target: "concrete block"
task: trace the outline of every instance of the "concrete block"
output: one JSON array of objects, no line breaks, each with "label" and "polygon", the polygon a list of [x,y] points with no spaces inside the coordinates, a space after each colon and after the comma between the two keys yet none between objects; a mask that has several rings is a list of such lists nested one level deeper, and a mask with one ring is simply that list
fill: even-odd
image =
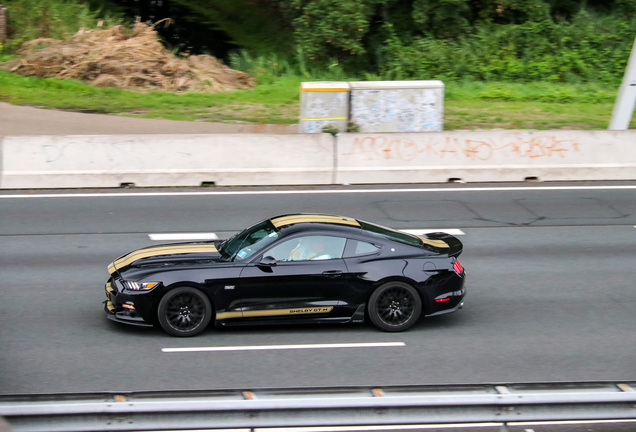
[{"label": "concrete block", "polygon": [[347,128],[349,109],[349,84],[346,82],[302,82],[301,89],[299,132],[304,133],[322,133],[323,127],[330,126],[344,132]]},{"label": "concrete block", "polygon": [[350,120],[358,126],[361,133],[386,133],[397,132],[401,133],[434,132],[443,131],[444,89],[444,83],[438,80],[412,81],[368,81],[350,82],[351,91]]},{"label": "concrete block", "polygon": [[460,179],[469,182],[508,181],[520,181],[535,177],[540,180],[550,181],[565,180],[619,180],[636,179],[636,131],[548,131],[509,130],[505,131],[458,131],[435,133],[404,134],[400,133],[367,134],[361,133],[339,135],[337,143],[337,166],[336,183],[412,183],[445,182],[451,179]]},{"label": "concrete block", "polygon": [[219,185],[266,185],[329,184],[333,182],[334,138],[328,134],[307,135],[303,134],[216,134],[212,135],[122,135],[36,136],[4,137],[3,144],[0,175],[0,188],[44,188],[115,187],[129,183],[139,186],[198,186],[205,182]]}]

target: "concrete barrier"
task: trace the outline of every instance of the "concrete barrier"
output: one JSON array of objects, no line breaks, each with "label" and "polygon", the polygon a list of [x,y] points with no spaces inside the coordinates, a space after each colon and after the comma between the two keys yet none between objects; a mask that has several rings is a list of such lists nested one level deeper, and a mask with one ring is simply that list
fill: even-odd
[{"label": "concrete barrier", "polygon": [[283,185],[445,182],[453,178],[470,182],[521,181],[530,178],[547,181],[570,180],[636,180],[636,131],[517,131],[460,131],[433,133],[340,134],[335,138],[328,134],[268,134],[33,136],[5,137],[0,143],[0,189],[118,187],[126,183],[142,187],[159,186],[198,186],[204,183],[220,185]]},{"label": "concrete barrier", "polygon": [[369,134],[340,134],[337,141],[337,183],[402,183],[445,182],[451,179],[460,179],[468,182],[521,181],[531,178],[548,181],[569,180],[619,180],[636,179],[636,131],[551,131],[508,130],[504,131],[458,131],[434,133],[405,134],[399,133]]},{"label": "concrete barrier", "polygon": [[123,184],[133,184],[137,186],[200,186],[203,182],[219,185],[264,185],[329,184],[333,182],[334,146],[332,136],[327,134],[308,135],[304,134],[216,134],[212,135],[134,135],[5,137],[2,144],[0,188],[51,188],[118,187]]}]

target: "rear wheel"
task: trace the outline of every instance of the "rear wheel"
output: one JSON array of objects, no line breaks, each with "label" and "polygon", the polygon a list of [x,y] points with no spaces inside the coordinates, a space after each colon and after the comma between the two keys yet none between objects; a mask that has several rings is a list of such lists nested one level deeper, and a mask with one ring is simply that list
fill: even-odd
[{"label": "rear wheel", "polygon": [[421,314],[422,304],[419,294],[415,288],[408,284],[403,282],[389,282],[382,285],[375,290],[370,297],[368,311],[370,319],[376,327],[384,331],[395,332],[403,331],[409,328],[417,322]]},{"label": "rear wheel", "polygon": [[211,319],[212,313],[212,307],[210,302],[206,295],[198,289],[190,287],[178,287],[168,292],[161,300],[158,306],[158,319],[161,326],[168,334],[175,336],[187,337],[196,335],[205,330]]}]

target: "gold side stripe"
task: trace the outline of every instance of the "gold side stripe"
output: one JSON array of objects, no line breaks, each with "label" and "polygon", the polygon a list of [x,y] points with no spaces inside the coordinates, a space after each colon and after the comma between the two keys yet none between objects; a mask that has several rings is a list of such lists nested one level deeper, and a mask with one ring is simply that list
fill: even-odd
[{"label": "gold side stripe", "polygon": [[424,237],[420,237],[423,243],[434,247],[441,248],[448,248],[450,247],[447,243],[442,240],[428,239]]},{"label": "gold side stripe", "polygon": [[135,261],[144,258],[159,256],[176,254],[195,253],[218,252],[216,247],[213,245],[180,245],[174,246],[168,245],[142,249],[135,251],[123,257],[116,260],[108,266],[108,270],[111,274],[115,272],[117,268],[121,268],[131,264]]},{"label": "gold side stripe", "polygon": [[227,312],[217,313],[216,315],[216,319],[226,319],[237,318],[241,318],[243,317],[243,313],[239,311],[240,312]]},{"label": "gold side stripe", "polygon": [[285,216],[278,218],[272,219],[272,222],[276,228],[287,225],[298,223],[329,223],[346,225],[360,227],[359,223],[355,219],[337,216],[325,215],[292,215],[290,216]]},{"label": "gold side stripe", "polygon": [[304,308],[282,309],[260,310],[238,311],[216,313],[216,319],[246,318],[276,316],[300,315],[311,314],[322,314],[331,312],[334,307],[332,306],[327,306],[323,307],[312,307]]},{"label": "gold side stripe", "polygon": [[111,310],[111,312],[115,310],[115,308],[114,304],[110,301],[107,302],[107,307],[110,312]]}]

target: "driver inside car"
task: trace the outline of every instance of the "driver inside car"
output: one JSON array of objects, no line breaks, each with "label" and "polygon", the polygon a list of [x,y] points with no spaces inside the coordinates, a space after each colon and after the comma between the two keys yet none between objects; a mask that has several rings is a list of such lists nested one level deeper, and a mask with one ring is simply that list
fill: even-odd
[{"label": "driver inside car", "polygon": [[325,243],[323,239],[319,237],[314,237],[309,239],[301,240],[297,246],[291,252],[290,256],[292,261],[307,260],[321,260],[334,258],[326,250]]}]

